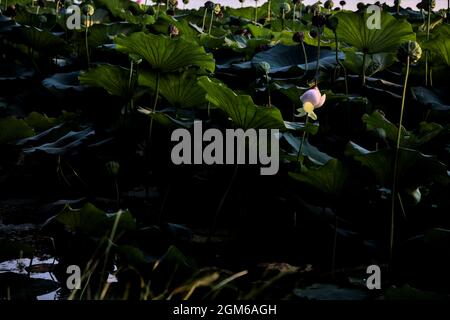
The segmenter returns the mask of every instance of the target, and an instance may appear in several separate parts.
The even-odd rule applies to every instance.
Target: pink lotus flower
[[[306,115],[312,119],[317,121],[317,116],[314,112],[315,109],[322,107],[325,102],[326,98],[326,94],[321,95],[320,91],[317,86],[313,88],[308,90],[299,98],[303,104],[303,108],[298,109],[299,113],[296,117],[300,117]]]

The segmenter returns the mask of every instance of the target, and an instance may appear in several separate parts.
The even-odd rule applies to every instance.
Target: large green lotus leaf
[[[206,91],[198,84],[196,73],[188,71],[183,72],[169,73],[160,76],[159,91],[162,96],[174,107],[186,108],[190,108],[205,105],[206,101],[205,97]],[[143,86],[150,87],[154,92],[156,89],[156,75],[154,72],[144,71],[139,73],[139,84]]]
[[[443,35],[439,35],[438,37],[426,43],[425,47],[430,50],[431,54],[434,64],[439,64],[443,63],[447,66],[450,66],[450,37]]]
[[[339,21],[337,32],[339,39],[349,45],[355,47],[358,51],[366,53],[395,52],[400,44],[409,40],[415,41],[416,38],[411,25],[406,20],[398,20],[389,14],[384,12],[381,13],[381,29],[369,29],[366,24],[367,19],[371,16],[365,12],[360,13],[346,12],[340,12],[335,15]]]
[[[118,36],[115,41],[117,45],[117,50],[130,54],[134,54],[142,57],[150,64],[152,68],[163,72],[172,71],[191,66],[195,66],[214,73],[215,63],[213,56],[205,52],[204,48],[193,42],[182,39],[173,39],[159,35],[147,34],[143,32],[139,32],[126,36]]]
[[[245,129],[253,128],[257,129],[261,128],[272,129],[285,129],[284,122],[280,110],[274,107],[260,107],[255,105],[250,95],[238,95],[222,83],[214,81],[207,77],[201,77],[199,80],[199,85],[207,92],[206,99],[214,105],[224,111],[232,120],[237,127]]]
[[[418,87],[411,87],[411,91],[414,98],[416,100],[421,104],[428,107],[432,110],[439,111],[446,111],[450,110],[450,100],[448,104],[444,99],[444,94],[432,88]]]
[[[429,141],[441,133],[444,128],[440,125],[436,123],[421,122],[419,126],[418,132],[414,133],[408,131],[402,126],[401,145],[404,147],[408,147],[410,148],[417,147]],[[386,135],[386,138],[393,143],[397,141],[398,127],[385,118],[379,111],[374,111],[371,115],[365,114],[362,119],[366,125],[368,130],[382,129]]]
[[[305,143],[302,151],[302,155],[307,156],[312,163],[316,165],[323,166],[334,158],[325,153],[321,151],[316,147],[309,143],[308,139],[305,139]],[[293,155],[297,155],[301,146],[302,137],[295,137],[291,132],[284,132],[283,136],[293,149]]]
[[[18,119],[15,117],[7,117],[9,118],[0,119],[0,144],[15,142],[15,141],[35,135],[34,129],[30,127],[26,121],[22,119]]]
[[[122,23],[113,22],[115,23],[109,23],[95,24],[89,28],[88,37],[89,46],[93,47],[97,47],[104,44],[111,42],[111,37],[121,34],[127,35],[131,33],[139,31],[139,26],[134,24],[126,23],[120,22]],[[83,41],[85,41],[83,36]]]
[[[107,213],[90,203],[86,203],[81,209],[72,209],[69,205],[65,206],[63,210],[48,221],[54,220],[66,226],[70,231],[75,232],[77,231],[89,236],[97,236],[99,237],[107,235],[111,232],[114,223],[116,219],[120,219],[118,223],[116,234],[117,235],[125,231],[134,231],[136,228],[136,224],[134,219],[129,211],[121,211],[114,213]]]
[[[336,159],[332,159],[325,164],[321,167],[312,169],[307,169],[303,172],[299,173],[290,172],[289,175],[295,179],[302,182],[307,184],[311,187],[319,190],[325,193],[335,195],[339,195],[342,191],[348,179],[349,175],[348,170],[344,167],[340,161]]]
[[[306,69],[311,70],[315,70],[317,59],[317,51],[316,47],[306,45],[305,47],[308,63],[305,63],[304,55],[301,46],[288,46],[279,44],[270,49],[259,53],[254,56],[251,62],[246,62],[232,65],[232,68],[239,69],[248,69],[261,62],[266,62],[271,66],[270,73],[283,73],[290,72],[288,73],[297,72],[303,73]],[[335,52],[327,48],[322,48],[320,52],[320,58],[319,65],[321,69],[326,69],[331,68],[336,65]],[[343,59],[343,54],[339,53],[339,58]]]
[[[131,1],[127,0],[97,0],[98,5],[103,6],[109,10],[114,17],[119,18],[133,24],[143,24],[145,25],[154,23],[154,16],[145,14],[145,13],[136,2]],[[136,12],[135,16],[132,12]]]
[[[129,70],[119,66],[112,65],[106,64],[108,65],[101,65],[80,74],[79,78],[80,84],[88,86],[97,87],[105,89],[108,93],[112,95],[121,97],[126,98],[131,96],[131,92],[129,84],[129,76],[130,72]],[[133,82],[131,88],[134,86]]]
[[[366,55],[366,60],[365,65],[366,75],[370,77],[379,72],[391,66],[395,61],[395,55],[391,53],[378,53],[374,54]],[[360,74],[362,69],[363,58],[363,54],[359,52],[355,52],[354,50],[345,50],[345,59],[344,64],[348,71],[350,71],[355,74]]]
[[[415,150],[404,148],[400,148],[398,162],[398,175],[400,183],[404,186],[413,186],[417,187],[426,183],[435,182],[439,182],[443,184],[448,184],[449,178],[446,166],[430,155],[425,155]],[[372,171],[378,183],[388,188],[392,187],[394,156],[395,151],[392,149],[385,149],[371,152],[352,142],[347,145],[345,153],[353,158]]]
[[[42,53],[49,54],[56,54],[64,51],[65,41],[53,34],[45,30],[41,30],[37,28],[33,27],[26,26],[22,26],[13,30],[14,36],[15,41],[22,43],[35,50]]]
[[[25,120],[28,124],[31,127],[37,132],[41,132],[49,129],[54,126],[58,123],[58,119],[52,117],[48,117],[44,114],[42,114],[34,111],[29,114]]]

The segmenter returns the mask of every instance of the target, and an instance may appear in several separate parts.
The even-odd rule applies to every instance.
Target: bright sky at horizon
[[[211,0],[214,2],[229,6],[236,7],[242,6],[238,0]],[[358,2],[370,3],[374,3],[378,0],[361,1],[363,0],[346,0],[347,5],[345,6],[349,9],[355,9]],[[402,7],[410,7],[414,9],[416,8],[416,4],[421,0],[401,0]],[[196,8],[202,6],[206,0],[190,0],[189,4],[185,7],[190,8]],[[447,0],[436,0],[436,9],[447,8]],[[255,3],[254,0],[246,0],[244,4],[246,6],[254,6]],[[384,1],[380,0],[381,4],[384,2],[392,6],[395,0],[390,0]],[[304,4],[312,4],[318,1],[316,0],[304,0]],[[338,6],[340,0],[333,0],[336,6]],[[258,3],[259,5],[267,1],[265,0],[259,0]],[[180,0],[180,6],[182,6],[182,1]],[[325,0],[321,1],[324,2]]]

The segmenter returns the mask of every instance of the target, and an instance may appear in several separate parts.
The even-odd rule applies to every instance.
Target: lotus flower
[[[301,117],[306,115],[312,119],[317,121],[317,116],[314,112],[314,110],[321,107],[325,102],[326,98],[326,94],[323,95],[322,96],[317,86],[313,88],[308,90],[299,98],[303,104],[303,108],[298,108],[299,113],[296,117]]]

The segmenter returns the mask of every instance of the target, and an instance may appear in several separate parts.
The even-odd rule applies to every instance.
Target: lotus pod
[[[115,161],[110,161],[106,163],[105,167],[108,174],[110,176],[115,178],[118,175],[120,167],[119,163]]]
[[[305,38],[304,32],[300,32],[302,31],[298,32],[295,32],[293,35],[293,36],[292,40],[297,43],[302,43],[304,40],[304,36]]]
[[[95,9],[92,5],[88,4],[88,5],[83,6],[82,10],[84,14],[87,14],[85,15],[90,16],[94,15],[95,11]]]
[[[400,45],[397,51],[397,56],[398,60],[404,63],[406,63],[408,56],[409,58],[411,63],[415,63],[420,59],[422,54],[422,50],[420,46],[417,42],[413,41],[407,41]]]
[[[284,13],[285,14],[289,13],[291,9],[289,3],[285,2],[283,2],[282,4],[281,2],[279,9],[280,7],[280,12]]]

